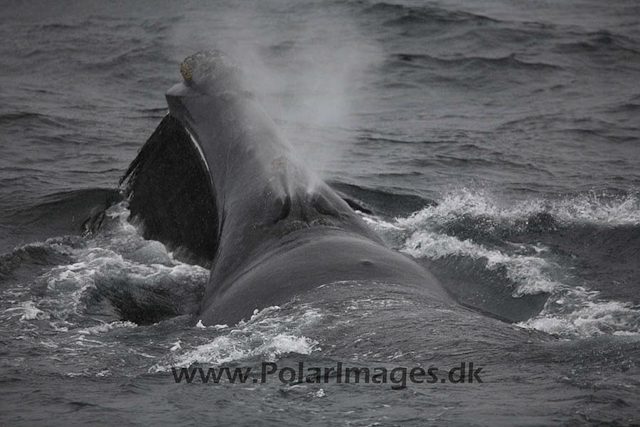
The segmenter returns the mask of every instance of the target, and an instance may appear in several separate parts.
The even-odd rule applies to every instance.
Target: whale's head
[[[218,103],[222,97],[226,103],[232,98],[243,97],[253,97],[252,92],[244,77],[241,67],[232,57],[220,51],[215,50],[211,51],[202,51],[189,56],[181,63],[180,70],[183,81],[175,85],[165,94],[172,114],[184,122],[188,122],[189,117],[194,118],[195,110],[200,111],[212,109],[203,109],[203,103]]]
[[[186,58],[181,64],[180,71],[186,86],[202,94],[217,95],[226,92],[242,90],[246,90],[243,78],[242,70],[236,61],[228,55],[220,51],[202,51]]]

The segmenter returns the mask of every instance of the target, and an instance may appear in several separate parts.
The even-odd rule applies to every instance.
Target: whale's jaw
[[[128,199],[133,222],[141,225],[141,229],[144,237],[162,242],[181,260],[209,267],[217,249],[219,228],[215,190],[211,183],[209,169],[198,144],[177,119],[167,114],[139,152],[120,182]]]

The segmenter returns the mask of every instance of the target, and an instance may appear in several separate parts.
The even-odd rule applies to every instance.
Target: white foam
[[[176,284],[193,287],[203,285],[208,279],[209,271],[199,266],[188,265],[174,259],[164,246],[158,242],[144,240],[128,222],[129,212],[125,203],[121,203],[108,209],[107,215],[114,220],[105,226],[106,230],[84,239],[81,245],[69,246],[61,243],[62,238],[54,238],[31,246],[41,246],[64,254],[72,260],[71,264],[55,266],[34,280],[36,283],[46,285],[46,295],[35,302],[31,301],[14,302],[20,305],[4,311],[11,317],[20,314],[22,320],[52,319],[51,326],[57,330],[62,330],[61,323],[67,329],[73,329],[73,321],[83,317],[84,301],[89,289],[94,288],[99,280],[116,280],[149,286],[164,282],[169,279]],[[117,322],[82,330],[78,333],[99,333],[107,328],[129,326],[126,322],[122,323]],[[9,289],[9,295],[20,297],[25,294],[24,289]]]
[[[461,240],[455,237],[428,231],[417,231],[410,236],[400,250],[414,257],[436,259],[452,256],[463,256],[475,259],[486,259],[486,269],[493,270],[504,267],[507,273],[507,277],[517,285],[514,295],[533,294],[544,292],[550,293],[563,288],[563,284],[550,278],[546,273],[552,266],[545,260],[536,256],[511,255],[495,250],[490,250],[469,240]]]
[[[320,389],[316,391],[311,393],[311,396],[317,398],[327,397],[326,396],[326,394],[323,389]]]
[[[87,328],[80,329],[75,331],[76,333],[84,335],[97,335],[102,334],[111,330],[121,328],[135,328],[138,326],[134,323],[129,321],[116,321],[108,323],[103,323],[99,325]]]
[[[36,307],[35,302],[31,301],[25,301],[20,303],[19,303],[17,307],[13,307],[5,310],[4,313],[8,313],[10,317],[22,316],[20,318],[21,321],[32,320],[41,320],[49,318],[49,314],[40,309]]]
[[[247,359],[253,357],[260,357],[264,360],[275,361],[282,356],[291,353],[308,354],[317,349],[318,342],[300,334],[300,330],[318,321],[322,317],[317,310],[307,310],[301,314],[293,314],[286,316],[278,316],[279,307],[269,307],[253,315],[250,321],[239,323],[236,327],[232,328],[223,335],[216,336],[208,343],[189,349],[177,349],[164,361],[154,365],[148,370],[152,372],[167,371],[174,367],[187,367],[195,363],[211,365],[219,365]]]
[[[398,219],[398,226],[411,229],[431,224],[442,223],[464,215],[487,217],[494,221],[512,223],[518,220],[526,220],[532,215],[544,212],[550,214],[558,221],[565,223],[589,223],[597,225],[640,225],[640,198],[634,194],[623,196],[610,196],[593,192],[557,199],[529,199],[522,201],[510,201],[501,199],[485,189],[458,188],[445,195],[437,206],[429,206],[405,219]]]
[[[128,282],[150,285],[161,282],[165,278],[169,278],[174,282],[188,284],[192,286],[198,283],[205,283],[209,275],[209,271],[201,267],[185,264],[173,259],[166,253],[167,258],[171,261],[171,265],[159,264],[146,264],[127,259],[115,250],[102,247],[90,247],[74,250],[75,263],[54,268],[44,275],[50,296],[46,300],[51,309],[55,310],[57,318],[66,319],[69,314],[79,314],[83,306],[83,297],[89,288],[93,288],[98,280],[105,279],[124,280]]]
[[[605,334],[622,335],[637,335],[640,330],[640,312],[633,308],[631,304],[615,301],[604,301],[591,297],[592,300],[583,302],[580,308],[575,310],[561,313],[554,313],[551,309],[546,309],[538,316],[527,321],[518,323],[517,326],[536,329],[568,338],[577,337],[581,338]]]
[[[497,226],[510,227],[526,225],[529,216],[543,212],[551,214],[555,220],[562,224],[589,224],[602,227],[640,224],[640,209],[638,196],[611,197],[593,193],[556,200],[535,199],[512,203],[503,202],[484,190],[471,190],[463,188],[447,194],[439,205],[425,208],[405,218],[397,218],[391,223],[377,217],[364,215],[364,219],[389,243],[398,250],[417,258],[427,258],[435,260],[452,256],[460,256],[477,260],[484,259],[488,270],[504,268],[506,275],[516,286],[514,296],[544,292],[551,294],[550,301],[540,315],[518,325],[568,337],[583,337],[601,334],[636,334],[640,329],[639,311],[627,303],[601,300],[598,292],[568,286],[557,278],[566,276],[561,267],[544,258],[549,249],[539,244],[524,245],[520,243],[512,244],[506,249],[490,249],[470,239],[464,240],[441,232],[442,226],[464,217],[481,221],[485,231]]]

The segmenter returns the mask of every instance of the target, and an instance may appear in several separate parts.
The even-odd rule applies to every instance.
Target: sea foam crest
[[[406,239],[405,246],[400,250],[416,258],[426,257],[430,259],[437,259],[449,256],[463,256],[475,259],[486,258],[486,269],[493,270],[504,267],[508,278],[517,285],[513,295],[536,294],[543,292],[551,293],[562,288],[563,284],[550,278],[547,272],[551,267],[547,261],[537,256],[517,255],[510,255],[497,250],[490,250],[469,240],[461,240],[454,237],[427,231],[416,231]]]
[[[318,342],[301,334],[301,330],[317,323],[322,316],[316,309],[303,308],[303,313],[298,310],[289,315],[282,316],[279,307],[269,307],[254,314],[249,321],[241,322],[235,327],[229,329],[225,328],[223,334],[214,337],[210,342],[191,348],[175,348],[165,361],[158,363],[149,368],[149,372],[169,371],[173,367],[188,367],[194,364],[219,365],[257,357],[267,361],[275,361],[282,356],[290,353],[309,354],[313,351],[318,349]],[[205,330],[198,328],[205,333],[215,333],[216,327],[209,327]]]
[[[446,194],[438,205],[426,207],[407,218],[398,220],[400,225],[409,226],[413,223],[427,221],[434,223],[453,219],[462,215],[481,216],[489,217],[493,220],[512,223],[518,220],[525,220],[535,214],[544,213],[550,214],[556,220],[565,223],[590,223],[596,225],[640,225],[640,198],[637,194],[617,195],[609,195],[605,193],[592,192],[555,199],[532,198],[520,201],[502,201],[492,193],[484,189],[459,188]]]
[[[41,310],[36,306],[34,301],[23,301],[16,306],[9,308],[3,311],[10,317],[14,317],[19,316],[21,321],[30,320],[41,320],[49,318],[49,314]]]
[[[462,239],[439,232],[438,227],[441,221],[437,214],[430,216],[431,208],[426,208],[406,218],[398,218],[392,223],[373,216],[368,216],[364,219],[395,249],[417,258],[426,258],[434,260],[454,256],[462,256],[477,260],[486,259],[486,268],[490,270],[505,269],[507,277],[515,284],[514,296],[545,292],[550,293],[561,289],[565,286],[550,274],[557,267],[540,256],[547,249],[539,245],[528,245],[530,254],[510,253],[496,249],[490,249],[470,239]]]
[[[637,334],[640,329],[640,312],[631,303],[602,300],[599,293],[579,287],[570,287],[557,278],[562,267],[545,258],[548,249],[539,244],[519,244],[526,247],[526,251],[504,249],[512,244],[505,242],[505,247],[490,248],[471,239],[464,239],[444,233],[443,226],[462,217],[488,219],[485,226],[517,227],[527,223],[528,218],[541,212],[549,213],[559,224],[590,224],[594,226],[620,226],[640,224],[640,203],[637,195],[610,197],[593,193],[551,201],[536,199],[508,204],[499,203],[492,195],[483,190],[460,189],[445,196],[440,205],[427,207],[407,217],[388,221],[375,216],[363,215],[364,219],[393,247],[416,258],[427,258],[433,260],[454,256],[466,257],[476,260],[484,259],[488,270],[504,269],[508,278],[516,285],[514,296],[544,292],[551,295],[547,304],[539,315],[525,322],[520,322],[518,326],[537,329],[569,338],[592,336],[602,334]]]
[[[580,302],[574,310],[559,310],[552,307],[547,307],[535,318],[515,324],[520,327],[535,329],[567,338],[582,338],[604,334],[623,335],[638,335],[640,331],[640,312],[629,303],[597,300],[597,293],[584,292],[584,290],[578,289],[573,296]],[[550,306],[555,302],[550,300]]]

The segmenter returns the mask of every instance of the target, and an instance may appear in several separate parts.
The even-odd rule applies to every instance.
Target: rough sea
[[[640,425],[640,3],[632,0],[462,0],[378,2],[373,0],[189,1],[2,1],[0,22],[0,425],[303,425],[317,426],[430,425],[465,426]],[[180,80],[179,67],[185,57],[205,49],[221,49],[240,61],[265,107],[304,161],[332,186],[367,205],[373,213],[361,215],[392,248],[413,257],[429,268],[460,304],[460,310],[442,310],[408,297],[389,283],[363,290],[361,283],[343,283],[312,297],[265,309],[235,326],[199,327],[191,317],[208,278],[208,269],[181,262],[160,243],[142,239],[117,188],[119,179],[167,111],[164,92]],[[248,382],[176,381],[171,368],[253,369]],[[268,363],[297,370],[298,366],[336,368],[325,383],[310,383],[289,374],[261,383],[260,370]],[[341,382],[338,367],[400,369],[385,383]],[[441,372],[436,383],[401,381],[403,372],[433,368]],[[462,365],[481,367],[480,382],[458,382],[461,368],[451,377],[443,373]],[[84,220],[107,208],[101,228],[93,233],[83,233]]]

